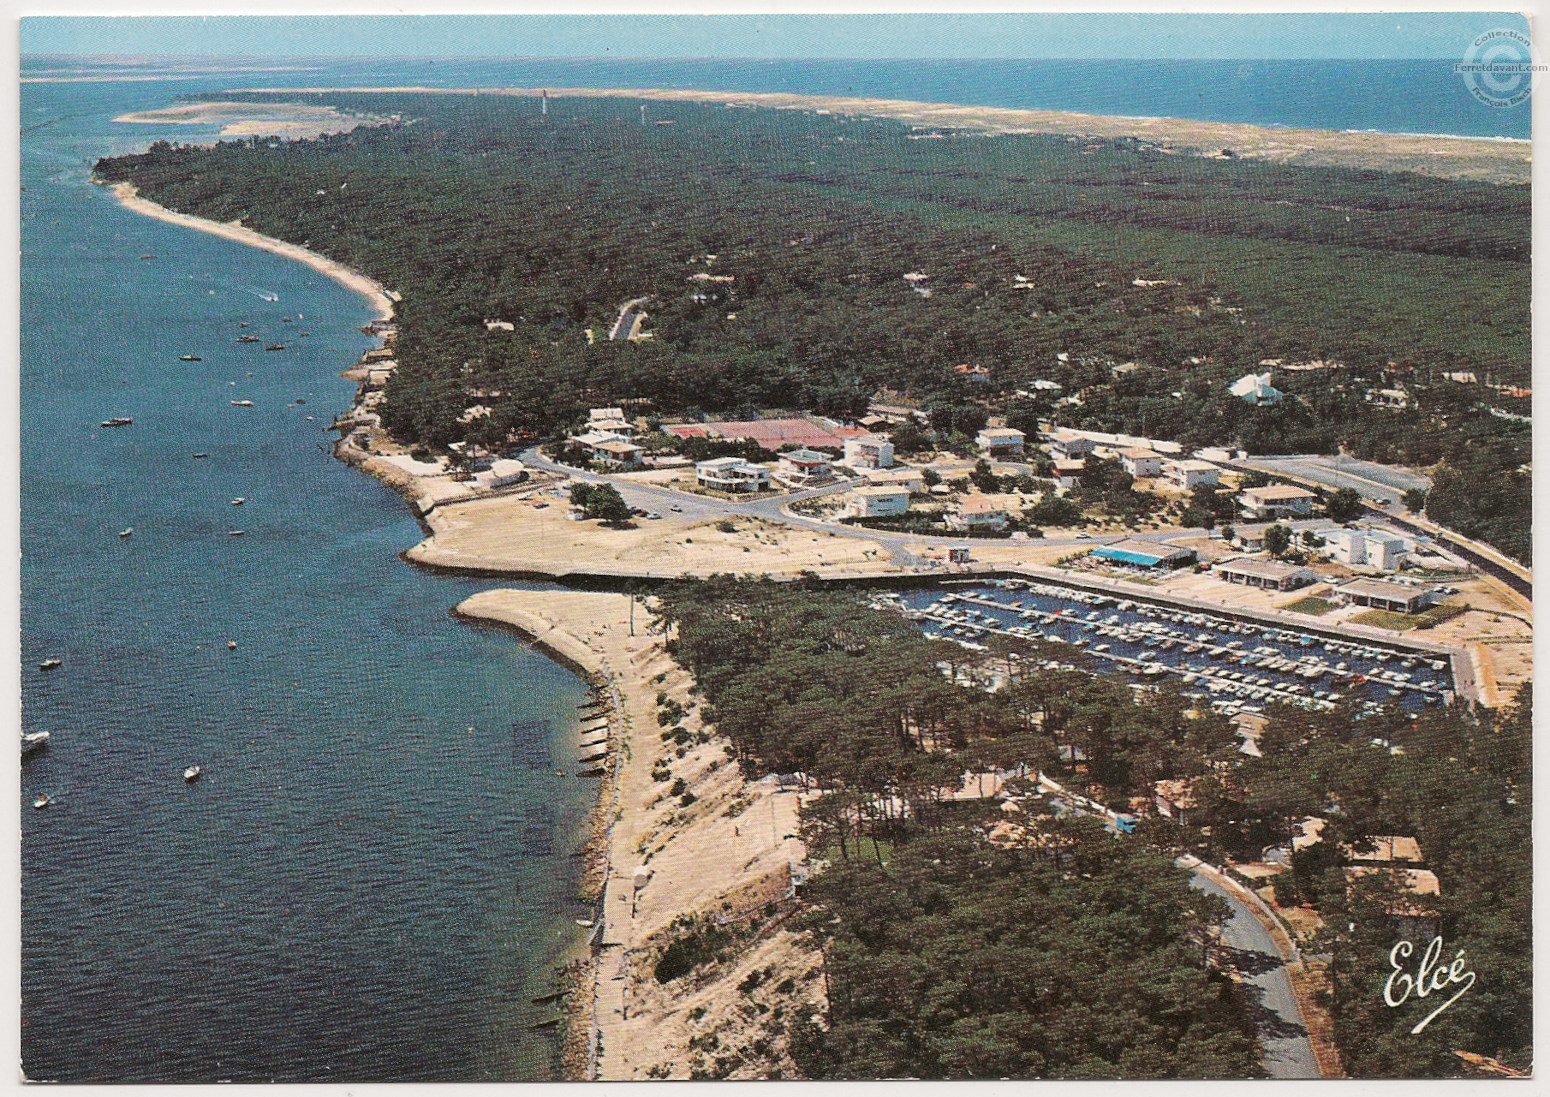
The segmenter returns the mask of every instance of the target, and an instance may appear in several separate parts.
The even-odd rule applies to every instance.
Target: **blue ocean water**
[[[1458,59],[1258,61],[1254,60],[918,60],[530,59],[368,58],[276,61],[290,70],[218,74],[171,81],[178,91],[261,86],[537,86],[689,88],[872,97],[1147,117],[1168,117],[1274,126],[1528,139],[1531,133],[1530,102],[1511,108],[1490,108],[1475,99],[1453,67],[1469,43],[1461,42]],[[60,68],[58,58],[24,58],[23,75]]]
[[[158,85],[40,84],[24,88],[23,125],[61,119],[22,136],[21,585],[23,728],[52,732],[51,744],[22,767],[22,1059],[28,1078],[74,1081],[517,1079],[557,1075],[554,1031],[531,1031],[554,1010],[530,1002],[553,987],[553,967],[576,941],[577,847],[597,784],[570,776],[580,680],[505,634],[450,618],[448,608],[488,583],[425,574],[397,558],[423,535],[396,494],[329,456],[325,426],[349,404],[354,386],[337,377],[371,342],[357,330],[371,315],[359,296],[292,261],[128,212],[86,178],[96,155],[164,135],[110,122],[122,110],[167,100]],[[194,762],[206,772],[191,786],[179,774]],[[111,416],[132,416],[132,427],[100,429]],[[39,793],[58,794],[52,807],[31,809]]]

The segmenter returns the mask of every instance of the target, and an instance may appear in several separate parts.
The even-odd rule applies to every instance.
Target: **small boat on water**
[[[45,730],[31,733],[25,733],[21,735],[20,744],[21,754],[25,756],[47,746],[51,736],[50,732]]]
[[[134,532],[134,527],[128,527],[120,532],[118,536],[121,538],[127,538],[132,536]]]
[[[249,322],[244,321],[239,323],[239,328],[245,328],[249,326]]]
[[[235,506],[239,506],[244,505],[247,500],[247,497],[237,497],[230,500],[230,505]]]
[[[235,650],[238,646],[235,640],[227,640],[227,646],[228,650]]]
[[[155,254],[149,253],[147,254],[143,254],[139,256],[139,260],[152,260],[156,258]]]
[[[305,405],[307,401],[303,398],[298,398],[295,402],[295,404],[300,405]]]
[[[45,671],[55,669],[62,665],[62,660],[55,658],[51,658],[43,660],[39,665],[39,669]]]
[[[202,773],[202,769],[199,765],[195,764],[186,768],[182,773],[182,779],[186,782],[193,782],[199,779]]]
[[[277,343],[266,346],[266,351],[283,351],[285,348],[284,344]]]
[[[233,405],[231,406],[244,407],[252,407],[253,405],[252,400],[233,400],[229,402]]]
[[[197,452],[191,455],[193,459],[206,459],[211,455],[207,452]]]
[[[260,338],[255,335],[242,335],[236,338],[238,343],[255,343],[260,342]]]
[[[178,360],[185,362],[198,362],[202,361],[201,356],[191,355],[181,355]]]
[[[45,793],[37,796],[32,803],[32,808],[41,810],[49,806],[53,801],[53,796]]]
[[[228,536],[235,537],[245,535],[246,530],[228,530]]]
[[[104,428],[113,428],[131,425],[133,421],[131,417],[115,417],[101,422],[100,426]]]

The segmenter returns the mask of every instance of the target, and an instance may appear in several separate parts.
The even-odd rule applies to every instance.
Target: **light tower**
[[[546,89],[541,89],[541,115],[546,116],[547,114],[547,109],[548,97]]]
[[[640,108],[641,124],[644,128],[646,124],[646,104],[642,103]]]

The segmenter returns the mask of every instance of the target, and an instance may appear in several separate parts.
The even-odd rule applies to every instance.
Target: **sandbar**
[[[570,96],[720,103],[728,106],[829,112],[833,114],[894,119],[928,129],[993,133],[1038,133],[1098,138],[1134,137],[1181,152],[1219,157],[1227,149],[1236,157],[1297,165],[1412,172],[1435,177],[1505,184],[1528,184],[1531,173],[1531,143],[1523,140],[1285,128],[1160,117],[1134,117],[871,98],[670,89],[547,88],[551,101]],[[268,94],[385,93],[539,96],[540,88],[441,88],[406,86],[402,87],[330,87],[245,89]]]

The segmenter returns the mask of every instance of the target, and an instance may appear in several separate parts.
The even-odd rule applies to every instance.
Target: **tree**
[[[973,471],[969,475],[970,482],[982,492],[987,494],[997,492],[1000,486],[1000,480],[993,472],[990,465],[983,457],[976,461]]]
[[[1192,503],[1182,511],[1181,522],[1186,527],[1198,527],[1208,531],[1215,526],[1215,517],[1208,509]]]
[[[931,447],[933,438],[911,417],[893,428],[888,435],[896,452],[904,454],[918,453]]]
[[[632,512],[616,488],[610,484],[599,484],[592,487],[586,506],[586,516],[610,525],[621,525],[628,522],[632,516]]]
[[[1280,557],[1288,551],[1292,544],[1293,532],[1287,527],[1275,523],[1264,530],[1263,537],[1265,549],[1274,557]]]
[[[934,469],[927,468],[922,470],[921,476],[923,486],[928,489],[935,487],[942,483],[942,476]]]
[[[1224,525],[1221,529],[1221,534],[1224,541],[1231,542],[1236,538],[1237,532],[1234,526],[1230,525]]]
[[[1325,502],[1326,517],[1342,524],[1356,520],[1364,512],[1364,505],[1359,494],[1355,489],[1347,487],[1338,489],[1329,495]]]
[[[1413,513],[1421,513],[1425,507],[1428,493],[1424,489],[1415,488],[1405,491],[1402,497],[1403,505]]]

